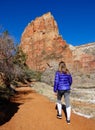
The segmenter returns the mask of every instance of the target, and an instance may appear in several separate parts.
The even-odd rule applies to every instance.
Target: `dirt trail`
[[[12,118],[7,122],[0,126],[0,130],[95,130],[95,120],[91,119],[89,119],[76,115],[72,113],[71,118],[71,124],[68,125],[66,122],[66,120],[64,112],[63,111],[63,115],[62,119],[58,119],[56,118],[56,114],[55,103],[51,102],[50,100],[43,96],[35,92],[35,91],[28,87],[21,87],[23,88],[18,88],[17,90],[19,94],[12,100],[16,103],[19,103],[18,109]]]

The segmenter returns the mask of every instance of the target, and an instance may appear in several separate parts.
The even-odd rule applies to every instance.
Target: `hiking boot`
[[[58,119],[62,119],[62,115],[57,114],[57,117]]]
[[[67,120],[67,124],[70,124],[70,120]]]

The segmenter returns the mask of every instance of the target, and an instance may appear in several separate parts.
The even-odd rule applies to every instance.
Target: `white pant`
[[[71,114],[71,106],[67,107],[66,106],[66,110],[67,120],[70,120]],[[57,106],[58,114],[61,115],[62,115],[62,106],[61,102],[57,102]]]

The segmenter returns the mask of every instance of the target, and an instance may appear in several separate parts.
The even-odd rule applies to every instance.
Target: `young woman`
[[[69,71],[66,66],[65,62],[61,61],[59,64],[59,68],[55,75],[54,86],[54,92],[57,93],[57,108],[58,112],[57,114],[57,118],[60,118],[61,120],[62,116],[62,106],[61,101],[63,95],[64,97],[64,98],[66,106],[67,121],[68,125],[70,122],[71,111],[70,100],[70,87],[72,83],[72,77]]]

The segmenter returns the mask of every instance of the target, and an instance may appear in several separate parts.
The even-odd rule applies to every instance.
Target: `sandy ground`
[[[6,122],[1,125],[0,126],[0,130],[95,130],[95,120],[93,119],[89,119],[76,115],[73,112],[71,115],[71,124],[67,124],[64,112],[62,114],[62,119],[57,119],[56,116],[56,112],[57,114],[55,107],[55,103],[51,101],[47,98],[46,97],[41,95],[37,93],[29,87],[23,87],[21,88],[17,88],[18,93],[15,98],[12,99],[13,102],[17,105],[17,109],[16,110],[12,109],[10,109],[10,111],[14,111],[14,113],[12,117]]]

